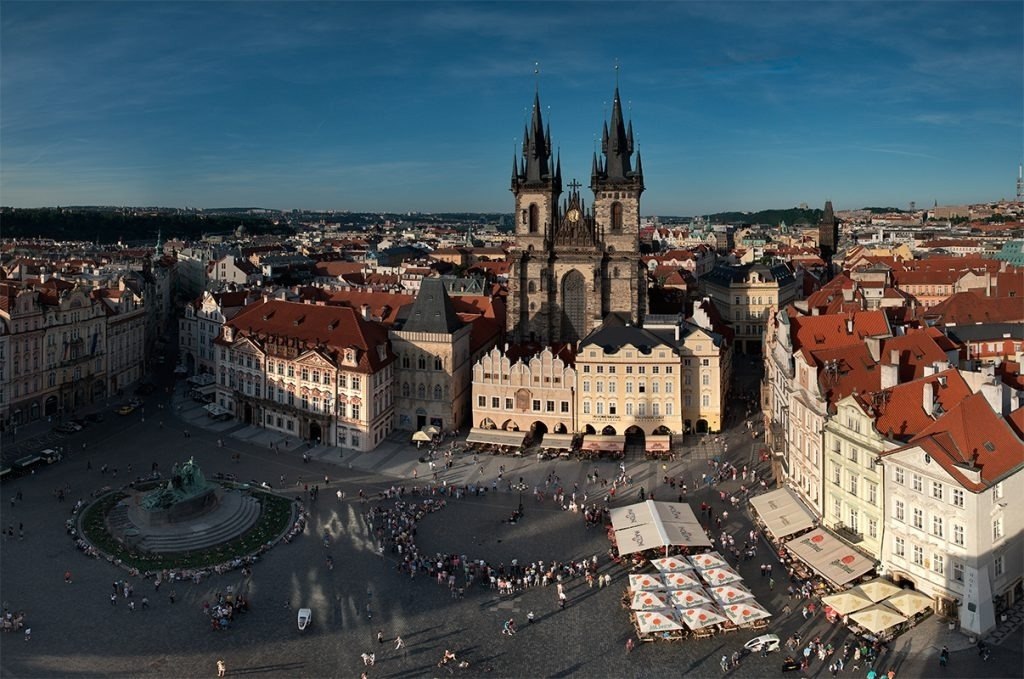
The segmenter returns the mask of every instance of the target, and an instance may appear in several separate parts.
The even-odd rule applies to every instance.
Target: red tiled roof
[[[357,350],[357,371],[373,374],[394,360],[386,329],[381,323],[363,320],[356,310],[343,306],[327,306],[272,300],[256,302],[247,306],[227,323],[239,337],[252,337],[259,343],[268,342],[272,344],[277,338],[287,342],[297,342],[300,349],[317,349],[337,360],[345,349],[353,348]],[[385,358],[381,359],[377,352],[378,345],[386,346]]]
[[[370,291],[342,290],[333,292],[328,297],[328,305],[348,306],[360,313],[364,304],[369,306],[371,316],[388,326],[392,325],[395,321],[399,311],[402,307],[415,301],[415,296],[409,295]]]
[[[965,488],[978,493],[990,487],[1012,472],[1024,466],[1024,443],[1006,420],[993,411],[984,394],[976,393],[968,396],[912,439],[909,445],[896,451],[901,451],[916,446],[924,450]],[[963,469],[972,466],[980,471],[981,483],[975,483],[966,476]]]
[[[866,337],[887,336],[892,335],[886,314],[878,309],[870,311],[860,311],[850,314],[836,314],[813,316],[797,315],[791,318],[794,350],[813,351],[861,343]]]
[[[818,379],[821,391],[827,402],[834,405],[837,401],[851,394],[876,391],[881,387],[880,369],[872,357],[866,345],[862,342],[834,348],[810,352],[818,370]]]
[[[940,332],[933,328],[921,330],[908,329],[907,334],[884,340],[881,351],[880,362],[886,365],[896,365],[899,369],[899,382],[907,382],[924,376],[924,368],[936,362],[940,362],[945,366],[948,361],[947,355],[937,343],[930,331]],[[896,362],[892,360],[892,352],[897,352]]]
[[[876,415],[874,428],[880,433],[898,440],[906,441],[929,427],[934,421],[933,417],[925,411],[924,400],[924,390],[927,384],[931,386],[933,396],[932,403],[938,402],[942,412],[948,412],[972,393],[969,386],[957,370],[950,369],[926,377],[903,383],[882,391],[881,397],[873,400]]]
[[[975,291],[967,291],[954,294],[930,308],[927,312],[929,316],[937,316],[946,326],[959,325],[970,325],[980,323],[1024,322],[1024,299],[1016,298],[1002,298],[985,296]]]

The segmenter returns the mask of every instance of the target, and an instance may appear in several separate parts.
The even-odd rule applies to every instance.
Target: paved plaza
[[[595,470],[610,479],[617,464],[485,456],[457,455],[451,470],[438,465],[438,479],[449,484],[492,483],[504,465],[504,480],[523,480],[528,492],[502,490],[456,500],[420,521],[416,542],[424,553],[449,552],[498,563],[599,558],[600,572],[613,575],[611,588],[588,588],[582,577],[567,581],[568,606],[559,611],[554,587],[538,587],[504,598],[491,589],[470,589],[461,600],[429,578],[398,575],[394,555],[378,551],[362,517],[367,508],[358,499],[358,491],[373,495],[392,486],[424,484],[433,474],[404,436],[396,436],[374,452],[358,454],[322,446],[310,448],[294,439],[275,452],[269,444],[283,442],[279,435],[233,422],[213,423],[198,404],[184,398],[180,384],[175,393],[158,392],[148,398],[144,410],[122,418],[106,410],[106,420],[66,439],[47,439],[68,453],[65,460],[2,486],[2,527],[14,526],[15,538],[4,537],[0,569],[3,604],[26,611],[32,639],[11,632],[0,637],[0,676],[11,677],[141,676],[216,677],[216,660],[224,659],[228,676],[349,677],[420,677],[447,676],[450,670],[435,666],[447,648],[470,665],[450,672],[467,677],[601,677],[722,676],[719,661],[757,633],[744,630],[712,639],[643,644],[627,655],[624,645],[634,630],[620,603],[626,572],[610,563],[604,529],[585,527],[581,516],[535,500],[532,490],[550,475],[604,499],[586,477]],[[75,501],[104,486],[116,486],[158,464],[162,470],[192,455],[206,473],[227,472],[300,495],[305,484],[321,485],[306,534],[265,554],[247,580],[237,571],[196,583],[165,583],[157,592],[151,579],[131,578],[136,603],[148,595],[149,609],[131,611],[122,597],[110,605],[111,584],[127,575],[104,560],[89,559],[75,549],[63,526]],[[939,676],[938,648],[947,643],[952,651],[948,677],[1021,676],[1021,638],[1019,629],[994,648],[991,660],[983,663],[964,638],[931,619],[899,638],[875,667],[909,677]],[[714,455],[750,462],[754,449],[739,414],[720,446],[688,441],[683,455],[667,466],[639,458],[625,461],[634,484],[614,502],[634,502],[641,487],[665,500],[678,499],[660,482],[665,473],[698,479]],[[805,621],[798,612],[784,618],[785,581],[770,589],[758,566],[767,561],[785,573],[762,541],[757,558],[737,566],[757,598],[776,615],[767,631],[784,638],[795,632],[841,645],[846,633],[817,616]],[[248,592],[252,611],[237,616],[231,630],[212,631],[201,605],[229,586]],[[730,675],[748,677],[779,676],[780,654],[746,657]],[[744,512],[732,511],[724,528],[737,535],[752,527]],[[313,609],[313,626],[301,633],[295,625],[298,607]],[[711,502],[724,509],[713,490],[691,491],[690,503]],[[525,519],[514,526],[502,522],[523,501]],[[516,636],[501,635],[502,622],[512,616],[520,626]],[[389,640],[400,634],[407,647],[396,651],[393,643],[377,644],[378,630]],[[53,435],[28,431],[10,446]],[[58,503],[52,492],[69,485],[69,501]],[[807,674],[828,677],[827,668],[815,661]],[[360,654],[376,653],[376,665],[366,668]],[[326,550],[320,538],[326,530],[332,537]],[[18,525],[24,524],[25,540],[17,539]],[[863,668],[839,676],[864,676]],[[334,570],[327,569],[327,554],[334,558]],[[74,582],[63,582],[68,569]]]

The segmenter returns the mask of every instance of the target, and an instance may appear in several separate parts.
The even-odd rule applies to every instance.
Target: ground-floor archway
[[[660,435],[669,435],[672,433],[669,427],[665,426],[666,425],[661,425],[654,430],[651,434]]]
[[[502,425],[502,430],[515,431],[519,431],[519,427],[517,423],[510,419],[505,421]]]
[[[548,433],[548,427],[544,422],[540,421],[534,421],[531,425],[530,430],[531,436],[536,437]]]
[[[704,419],[699,419],[696,424],[696,433],[700,434],[704,434],[709,432],[709,427],[708,422]]]
[[[318,422],[314,421],[309,424],[309,438],[311,441],[320,442],[322,438],[322,430],[321,426]]]
[[[685,419],[683,425],[683,434],[689,434],[693,433],[693,422],[689,419]]]
[[[56,396],[51,395],[46,399],[44,407],[44,414],[48,416],[56,415],[58,410],[58,400]]]
[[[610,425],[606,425],[602,431],[602,435],[613,436],[617,434],[616,429]]]
[[[489,429],[493,430],[497,429],[496,423],[490,418],[485,418],[479,423],[479,428],[484,429]]]
[[[596,434],[596,430],[593,426],[588,424],[585,428],[584,433],[588,435],[594,435]]]
[[[562,434],[567,433],[567,426],[563,423],[559,423],[554,427],[553,432]]]

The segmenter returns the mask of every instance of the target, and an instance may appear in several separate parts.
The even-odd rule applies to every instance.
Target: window
[[[923,480],[920,475],[916,473],[912,475],[912,487],[914,491],[919,492],[923,492]]]
[[[913,511],[913,525],[915,528],[923,530],[923,510],[914,506]]]
[[[702,396],[702,405],[705,407],[710,407],[710,397],[707,393]]]
[[[898,466],[894,468],[894,482],[901,485],[905,485],[905,473],[903,468]]]
[[[603,374],[604,372],[604,366],[602,365],[598,365],[597,368],[597,373],[599,374]]]
[[[310,373],[308,368],[302,367],[300,371],[300,376],[303,381],[308,381],[310,378]]]
[[[356,420],[360,419],[360,412],[361,406],[358,404],[351,404],[350,407],[351,414],[351,418]],[[355,435],[353,435],[353,445],[359,445],[355,441]]]
[[[932,534],[939,538],[943,538],[944,534],[944,529],[943,518],[940,516],[933,516],[932,527]]]
[[[604,402],[599,400],[596,404],[596,414],[599,415],[603,415],[604,413]]]
[[[617,415],[617,407],[615,401],[608,402],[608,415]]]
[[[634,393],[633,392],[634,383],[631,381],[627,381],[625,384],[625,393],[630,394]]]
[[[597,394],[598,393],[603,393],[604,391],[604,382],[600,380],[598,380],[595,385]]]
[[[993,486],[992,492],[993,496],[993,501],[997,502],[1003,498],[1003,485],[1001,481]]]
[[[1003,536],[1003,522],[1002,517],[997,517],[992,524],[992,537],[993,541],[1001,539]]]
[[[851,446],[849,453],[849,460],[856,464],[858,463],[859,450],[855,447]]]
[[[652,416],[657,417],[661,416],[660,415],[660,404],[658,403],[653,403],[652,406]]]
[[[617,389],[617,382],[615,381],[609,381],[608,384],[608,392],[613,394],[616,393]]]
[[[569,402],[567,401],[561,401],[560,404],[560,412],[563,413],[569,413]]]
[[[894,554],[901,558],[905,558],[905,542],[903,538],[899,537],[894,537]]]
[[[435,357],[434,360],[434,369],[438,371],[444,370],[443,369],[443,362],[441,358],[439,357]]]
[[[433,400],[442,400],[443,392],[441,385],[435,385],[433,389]]]
[[[849,491],[851,495],[857,496],[858,486],[858,475],[850,473],[849,478]]]
[[[959,524],[953,524],[953,541],[955,545],[961,546],[965,546],[965,538],[964,527]]]
[[[834,518],[838,519],[841,518],[842,507],[842,503],[838,498],[834,498],[832,511]]]
[[[633,415],[633,403],[631,402],[626,402],[625,407],[625,413],[628,417]]]
[[[355,375],[351,377],[351,388],[358,391],[361,387],[361,377],[356,375]]]
[[[913,551],[913,563],[920,566],[923,565],[924,558],[923,557],[923,547],[914,544]]]
[[[589,393],[591,385],[589,381],[584,381],[583,383],[583,387],[582,391],[585,393]]]
[[[659,374],[660,372],[660,366],[652,366],[652,374]]]
[[[953,580],[957,582],[963,582],[964,578],[964,571],[963,564],[956,561],[952,561],[952,570]]]
[[[646,416],[646,405],[643,401],[637,404],[637,416],[642,417]]]
[[[672,416],[673,414],[673,405],[671,401],[665,403],[665,415],[668,416]]]
[[[513,399],[511,398],[506,397],[505,400],[505,409],[509,411],[513,410]]]
[[[478,398],[478,407],[486,407],[486,397],[481,394]],[[403,396],[408,396],[408,385],[406,382],[403,386]]]
[[[710,384],[710,374],[706,372],[705,371],[702,375],[702,385],[705,386],[709,386]]]
[[[659,393],[660,385],[661,384],[657,381],[653,381],[651,385],[652,391],[652,393],[656,394]]]
[[[838,486],[841,485],[841,467],[838,463],[833,463],[832,466],[833,473],[832,478],[833,483]]]
[[[942,500],[944,496],[944,487],[942,483],[937,481],[932,481],[932,497],[939,500]]]
[[[345,374],[339,374],[338,380],[338,384],[340,388],[347,389],[348,387],[348,376]]]
[[[665,384],[665,390],[664,390],[666,394],[672,394],[673,392],[673,382],[671,381],[666,381]]]
[[[555,401],[551,400],[547,400],[545,404],[545,412],[555,412]]]
[[[541,402],[539,399],[536,399],[532,400],[532,410],[536,412],[542,411],[541,410]]]
[[[591,410],[589,401],[584,401],[583,404],[583,414],[588,415],[590,414]]]
[[[868,520],[868,525],[869,537],[877,539],[878,535],[878,521],[872,518]]]
[[[869,503],[873,505],[877,505],[877,484],[871,483],[866,483],[868,499]]]
[[[939,575],[943,575],[945,570],[944,556],[939,553],[933,553],[932,562],[932,570]]]
[[[1005,569],[1005,565],[1004,556],[1000,555],[1000,556],[995,557],[993,562],[994,566],[994,575],[997,577],[1004,575]]]
[[[854,532],[858,532],[859,522],[859,512],[855,509],[851,508],[849,516],[849,523],[850,527]]]

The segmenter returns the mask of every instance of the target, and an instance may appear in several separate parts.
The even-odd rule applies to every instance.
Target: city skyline
[[[644,162],[646,188],[641,214],[695,214],[822,204],[829,197],[840,210],[872,205],[950,204],[1012,198],[1022,150],[1023,9],[1020,3],[646,3],[628,7],[607,3],[165,3],[161,4],[4,2],[0,36],[0,135],[0,204],[18,207],[95,204],[333,209],[363,212],[510,212],[509,177],[536,88],[567,180],[589,181],[590,162],[617,83]]]

